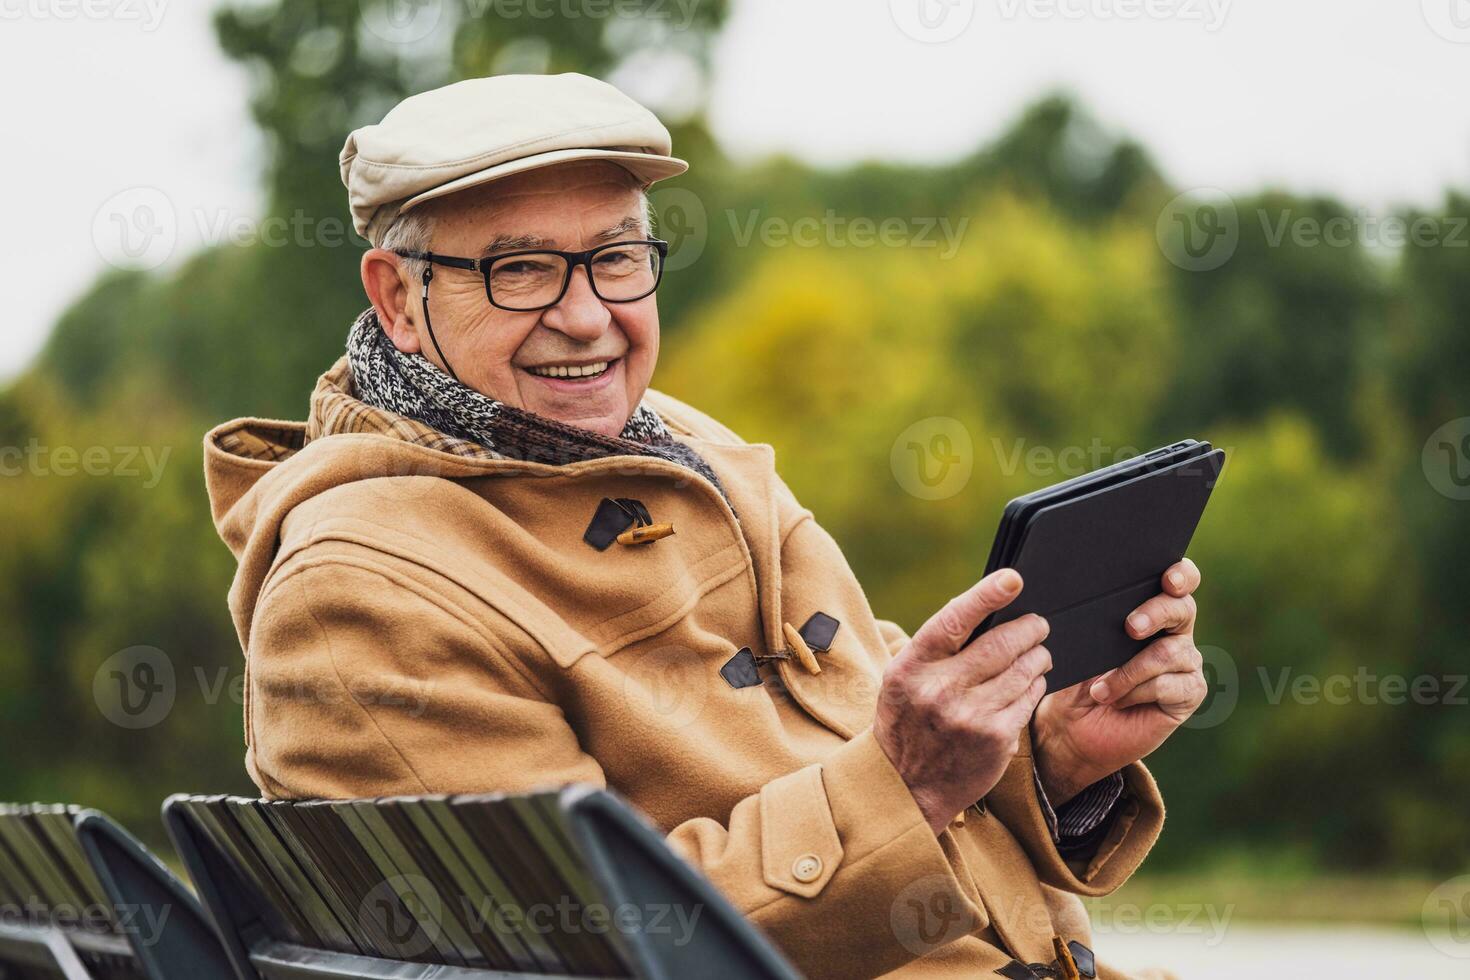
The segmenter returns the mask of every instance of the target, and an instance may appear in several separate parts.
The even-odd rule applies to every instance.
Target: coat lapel
[[[782,580],[781,547],[784,534],[805,513],[776,474],[774,449],[766,444],[731,444],[699,441],[696,447],[721,478],[737,515],[755,574],[764,653],[780,652],[787,646],[782,627],[788,620],[799,629],[820,599],[814,592],[821,583]],[[823,673],[813,676],[794,660],[779,660],[777,669],[784,688],[802,709],[820,723],[848,740],[872,725],[878,681],[866,652],[854,649],[855,637],[850,627],[839,632],[831,648],[819,657]]]

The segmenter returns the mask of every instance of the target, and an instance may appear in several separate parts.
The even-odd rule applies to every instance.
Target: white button
[[[820,877],[823,867],[821,859],[814,854],[804,854],[796,859],[792,867],[792,873],[796,880],[803,883],[809,883]]]

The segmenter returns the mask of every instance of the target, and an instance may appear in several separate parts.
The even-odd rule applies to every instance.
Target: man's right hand
[[[986,631],[966,646],[966,640],[985,617],[1009,604],[1021,592],[1022,580],[1016,571],[1002,568],[950,601],[921,627],[885,670],[874,725],[875,737],[907,785],[936,835],[960,812],[986,795],[999,781],[1019,747],[1019,740],[1045,690],[1045,674],[1051,667],[1051,655],[1041,644],[1050,630],[1044,619],[1032,613]]]

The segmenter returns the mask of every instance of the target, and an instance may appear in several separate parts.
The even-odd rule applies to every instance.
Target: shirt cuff
[[[1124,790],[1124,778],[1121,772],[1115,773],[1087,787],[1066,803],[1055,809],[1051,806],[1041,782],[1039,774],[1035,775],[1036,792],[1044,816],[1054,842],[1061,848],[1086,840],[1092,832],[1104,824],[1112,813]]]

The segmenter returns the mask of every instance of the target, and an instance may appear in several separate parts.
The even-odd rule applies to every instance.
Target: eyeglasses
[[[514,251],[480,259],[461,258],[428,252],[397,250],[400,256],[443,266],[481,272],[489,301],[494,307],[511,312],[531,312],[555,306],[564,296],[575,268],[585,267],[594,294],[604,302],[629,303],[653,294],[659,284],[669,243],[653,239],[616,242],[585,251],[533,250]],[[425,286],[432,276],[426,269]]]
[[[604,302],[625,303],[642,299],[657,290],[669,244],[661,240],[649,240],[615,242],[585,251],[523,250],[477,259],[441,255],[428,251],[394,250],[399,256],[427,262],[422,278],[422,298],[426,327],[434,347],[452,378],[460,380],[444,354],[433,329],[429,308],[429,291],[435,264],[480,272],[484,280],[487,298],[494,307],[513,312],[532,312],[555,306],[565,296],[574,268],[585,267],[594,294]]]

